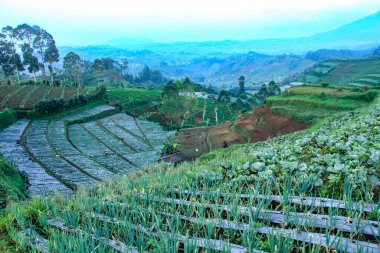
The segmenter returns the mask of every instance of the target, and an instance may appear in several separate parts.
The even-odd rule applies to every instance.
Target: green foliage
[[[38,102],[35,106],[35,109],[38,113],[43,114],[50,114],[59,112],[65,109],[68,109],[77,107],[85,105],[92,101],[105,98],[106,94],[106,88],[103,86],[99,86],[101,87],[97,87],[95,94],[89,95],[81,95],[74,97],[71,98],[66,101],[63,99],[56,99]]]
[[[281,91],[278,85],[273,81],[272,81],[267,85],[262,85],[257,93],[249,98],[248,101],[254,106],[258,106],[263,105],[264,102],[267,97],[279,95],[281,92]]]
[[[329,83],[322,83],[321,86],[324,87],[328,87],[329,85]]]
[[[26,198],[26,184],[23,177],[19,174],[18,170],[14,167],[8,162],[0,155],[0,209],[4,207],[8,202],[22,200]]]
[[[116,89],[107,91],[108,100],[113,101],[129,114],[136,117],[139,117],[152,111],[157,111],[157,107],[161,100],[161,92],[157,90],[153,90],[132,88],[126,89]]]
[[[174,138],[173,136],[169,136],[165,141],[162,146],[161,155],[163,156],[170,155],[178,153],[180,149],[180,145],[176,143],[175,144]]]
[[[0,130],[2,130],[12,124],[16,122],[17,120],[17,114],[15,110],[13,109],[5,109],[5,110],[0,112]]]

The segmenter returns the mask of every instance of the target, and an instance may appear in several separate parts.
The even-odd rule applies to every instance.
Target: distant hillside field
[[[0,85],[0,110],[6,108],[10,108],[24,110],[29,110],[33,109],[36,104],[41,101],[56,99],[63,99],[67,100],[70,98],[80,95],[89,93],[89,91],[83,88],[78,88],[62,86],[58,87],[54,86],[38,85]]]
[[[380,58],[375,59],[363,59],[341,60],[331,60],[323,62],[308,70],[303,73],[297,80],[308,83],[329,83],[333,85],[340,86],[356,86],[361,87],[365,86],[372,87],[380,87]]]
[[[270,107],[272,112],[290,119],[301,122],[311,123],[318,119],[326,117],[338,112],[347,111],[352,111],[369,105],[375,98],[378,94],[377,90],[362,91],[352,88],[326,87],[311,85],[290,87],[281,96],[271,97],[267,98],[265,104]]]
[[[165,108],[165,110],[159,110],[162,105],[161,92],[157,90],[153,90],[129,88],[125,88],[123,89],[114,89],[107,92],[109,100],[117,104],[130,115],[137,117],[144,118],[150,121],[156,122],[165,127],[174,129],[186,127],[194,127],[212,125],[232,120],[241,112],[237,109],[231,107],[229,103],[216,103],[216,101],[212,99],[204,99],[186,96],[186,98],[180,97],[183,99],[183,103],[175,105],[168,104]],[[174,119],[171,116],[175,114],[179,116]],[[187,117],[186,121],[182,120]],[[189,110],[190,106],[193,109]]]

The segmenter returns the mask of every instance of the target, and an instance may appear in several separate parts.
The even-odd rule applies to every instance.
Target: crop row
[[[20,120],[0,133],[0,153],[2,154],[17,167],[19,171],[26,174],[28,178],[28,194],[32,196],[34,195],[45,196],[57,191],[64,195],[69,195],[73,193],[71,190],[56,179],[47,173],[43,167],[29,156],[18,143],[21,138],[24,131],[28,124],[28,121],[24,120]]]
[[[1,107],[5,106],[17,109],[19,108],[26,109],[32,109],[39,101],[46,100],[65,98],[66,100],[72,97],[82,94],[86,94],[88,92],[82,88],[64,87],[66,86],[54,87],[42,85],[0,85],[0,93],[1,91],[0,99]]]

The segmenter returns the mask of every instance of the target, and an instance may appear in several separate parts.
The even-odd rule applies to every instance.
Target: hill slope
[[[101,251],[127,249],[134,251],[160,251],[169,252],[175,249],[192,251],[197,248],[203,248],[208,251],[251,252],[258,250],[277,252],[304,251],[323,252],[330,250],[353,252],[378,252],[380,248],[376,241],[380,215],[378,211],[380,162],[379,157],[379,105],[366,111],[346,113],[328,119],[318,130],[302,132],[247,146],[235,146],[212,153],[193,163],[185,163],[175,168],[164,164],[153,166],[148,170],[99,187],[91,193],[83,192],[70,199],[57,197],[52,199],[34,200],[26,204],[16,205],[9,209],[9,220],[12,220],[14,240],[24,239],[24,245],[37,246],[34,239],[38,238],[38,246],[44,246],[58,252],[77,252],[78,248]],[[338,198],[338,200],[311,198],[316,195]]]

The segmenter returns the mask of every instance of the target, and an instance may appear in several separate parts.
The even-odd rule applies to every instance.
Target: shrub
[[[328,87],[329,85],[329,83],[322,83],[321,86],[324,87]]]
[[[319,98],[323,100],[325,100],[327,97],[326,93],[322,92],[319,94]]]
[[[36,104],[35,108],[37,112],[44,114],[47,114],[57,112],[63,109],[64,109],[65,104],[65,100],[63,99],[52,99],[54,100],[44,101],[40,101],[40,102]]]
[[[17,120],[17,114],[15,110],[13,109],[7,109],[1,112],[0,113],[0,130],[1,130],[16,122]]]
[[[370,102],[374,100],[378,93],[377,92],[372,90],[373,91],[369,91],[359,94],[357,94],[347,95],[343,97],[346,98],[356,100]]]
[[[93,100],[99,98],[105,98],[106,96],[106,90],[105,86],[101,86],[96,89],[96,93],[93,95],[82,95],[82,94],[76,97],[71,98],[66,101],[62,99],[55,99],[47,101],[40,101],[37,105],[36,103],[35,109],[36,111],[42,114],[48,114],[58,112],[66,108],[67,109],[72,108],[77,106],[81,106],[87,104]]]

